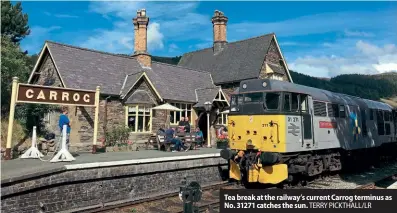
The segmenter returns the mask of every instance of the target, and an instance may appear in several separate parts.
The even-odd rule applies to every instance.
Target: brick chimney
[[[143,9],[137,11],[137,15],[134,19],[133,17],[134,31],[134,52],[133,57],[135,57],[143,66],[147,67],[151,67],[151,57],[149,53],[147,51],[147,28],[149,21],[149,17],[146,16],[146,11],[147,10]]]
[[[214,41],[213,48],[214,54],[218,53],[219,52],[223,49],[227,42],[226,37],[226,27],[228,19],[221,11],[215,10],[214,16],[212,17],[213,29],[213,37]]]

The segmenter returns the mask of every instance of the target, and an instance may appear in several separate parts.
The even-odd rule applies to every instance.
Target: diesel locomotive
[[[382,155],[387,151],[392,155],[397,153],[397,112],[390,105],[380,102],[360,98],[282,81],[267,79],[242,80],[239,87],[231,97],[228,121],[229,147],[221,151],[221,157],[229,161],[229,178],[249,183],[280,184],[291,181],[297,176],[315,176],[327,171],[332,172],[341,170],[346,161],[354,161],[360,156],[367,160],[374,159]]]

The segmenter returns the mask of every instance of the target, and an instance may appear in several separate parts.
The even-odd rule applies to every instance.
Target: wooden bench
[[[201,141],[197,141],[194,133],[188,133],[190,134],[186,134],[185,137],[185,143],[189,143],[190,144],[190,148],[195,149],[196,149],[197,145],[202,145],[203,142]]]
[[[159,149],[159,150],[164,151],[171,151],[171,147],[172,149],[175,145],[170,142],[166,142],[165,139],[165,135],[157,135],[157,141]]]

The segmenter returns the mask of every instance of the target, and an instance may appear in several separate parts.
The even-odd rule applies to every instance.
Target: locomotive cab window
[[[284,94],[284,111],[291,111],[291,94],[287,93],[288,94]]]
[[[230,104],[231,108],[230,110],[231,112],[235,112],[239,111],[239,104],[243,102],[243,96],[241,95],[233,95],[231,96],[231,100]]]
[[[255,103],[262,102],[263,100],[263,94],[262,92],[258,92],[256,93],[248,93],[244,95],[244,103]]]
[[[339,112],[340,118],[346,118],[345,106],[344,105],[340,105],[339,108]]]
[[[264,106],[265,110],[278,110],[279,108],[280,98],[280,94],[278,93],[273,93],[269,92],[271,93],[266,93],[264,94],[265,100]]]

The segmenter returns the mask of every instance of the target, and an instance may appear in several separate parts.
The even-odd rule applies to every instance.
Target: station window
[[[177,125],[183,116],[184,117],[188,117],[190,125],[191,123],[192,125],[192,104],[178,103],[170,103],[171,105],[176,107],[182,110],[183,111],[170,111],[170,124],[175,125]]]
[[[325,102],[313,101],[314,113],[315,117],[316,116],[326,117],[327,115],[326,108],[326,104]]]
[[[132,106],[127,106],[128,109],[127,122],[128,127],[131,128],[132,133],[133,132],[150,132],[151,130],[151,115],[152,111],[151,107],[143,106],[139,105],[136,105]]]
[[[224,112],[223,112],[219,114],[217,122],[217,125],[227,125],[228,123],[228,114]]]

